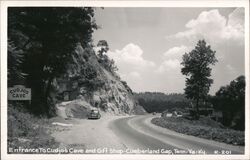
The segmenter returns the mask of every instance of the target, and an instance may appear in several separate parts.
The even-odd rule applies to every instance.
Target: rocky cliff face
[[[100,63],[100,57],[96,55],[96,54],[92,48],[83,49],[79,43],[73,56],[73,62],[68,66],[68,70],[66,74],[61,77],[57,79],[57,86],[58,92],[57,96],[61,102],[70,101],[74,101],[75,106],[73,110],[78,109],[82,107],[86,110],[94,108],[97,108],[104,112],[118,115],[119,114],[142,114],[145,112],[143,108],[138,105],[137,101],[133,98],[132,91],[125,82],[120,80],[119,76],[105,67],[110,61],[106,61],[104,65],[102,60]],[[67,115],[75,117],[74,112],[67,109]],[[70,105],[67,104],[68,108],[72,107],[72,104]],[[61,106],[62,103],[57,106]]]

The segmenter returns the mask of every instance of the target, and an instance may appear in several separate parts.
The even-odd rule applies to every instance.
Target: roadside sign
[[[13,87],[8,88],[8,100],[31,100],[31,88],[25,88],[25,86],[21,85],[16,85]]]

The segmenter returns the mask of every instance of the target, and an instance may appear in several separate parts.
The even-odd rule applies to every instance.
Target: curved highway
[[[222,143],[216,142],[211,140],[207,140],[199,138],[178,133],[168,130],[168,129],[156,126],[150,123],[150,120],[154,117],[151,115],[147,115],[145,116],[136,116],[117,119],[111,122],[109,125],[110,129],[120,138],[121,143],[130,151],[125,153],[131,153],[130,150],[141,150],[147,153],[155,152],[161,154],[218,154],[222,155],[235,154],[244,154],[244,147],[233,146]]]

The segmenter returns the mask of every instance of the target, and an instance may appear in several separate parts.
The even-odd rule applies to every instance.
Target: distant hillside
[[[185,110],[185,108],[189,107],[190,103],[189,104],[189,100],[186,99],[184,94],[175,94],[177,93],[170,94],[166,94],[158,92],[145,92],[141,93],[134,93],[135,100],[136,99],[137,99],[139,103],[139,105],[143,106],[146,111],[150,113],[153,112],[160,112],[171,109],[177,108],[180,110]]]

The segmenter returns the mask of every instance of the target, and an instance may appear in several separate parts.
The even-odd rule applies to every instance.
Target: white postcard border
[[[243,159],[250,159],[249,150],[250,150],[249,145],[249,112],[249,79],[249,19],[249,0],[214,0],[200,1],[194,0],[178,1],[102,1],[97,1],[0,1],[1,13],[1,73],[1,156],[3,160],[28,159],[26,160],[43,159],[79,159],[100,160],[104,159],[115,160],[119,159],[144,160],[142,159],[149,160],[155,159],[159,160],[174,159],[178,159],[182,160],[191,159],[205,159],[212,160],[216,159],[219,160],[226,159],[230,160]],[[68,7],[66,6],[75,7],[81,6],[102,7],[207,7],[245,7],[245,65],[246,87],[245,112],[246,116],[245,143],[245,155],[177,155],[104,155],[100,154],[92,155],[77,155],[73,154],[67,155],[54,155],[34,154],[30,155],[26,154],[7,154],[7,7],[11,7],[32,6],[49,6]]]

